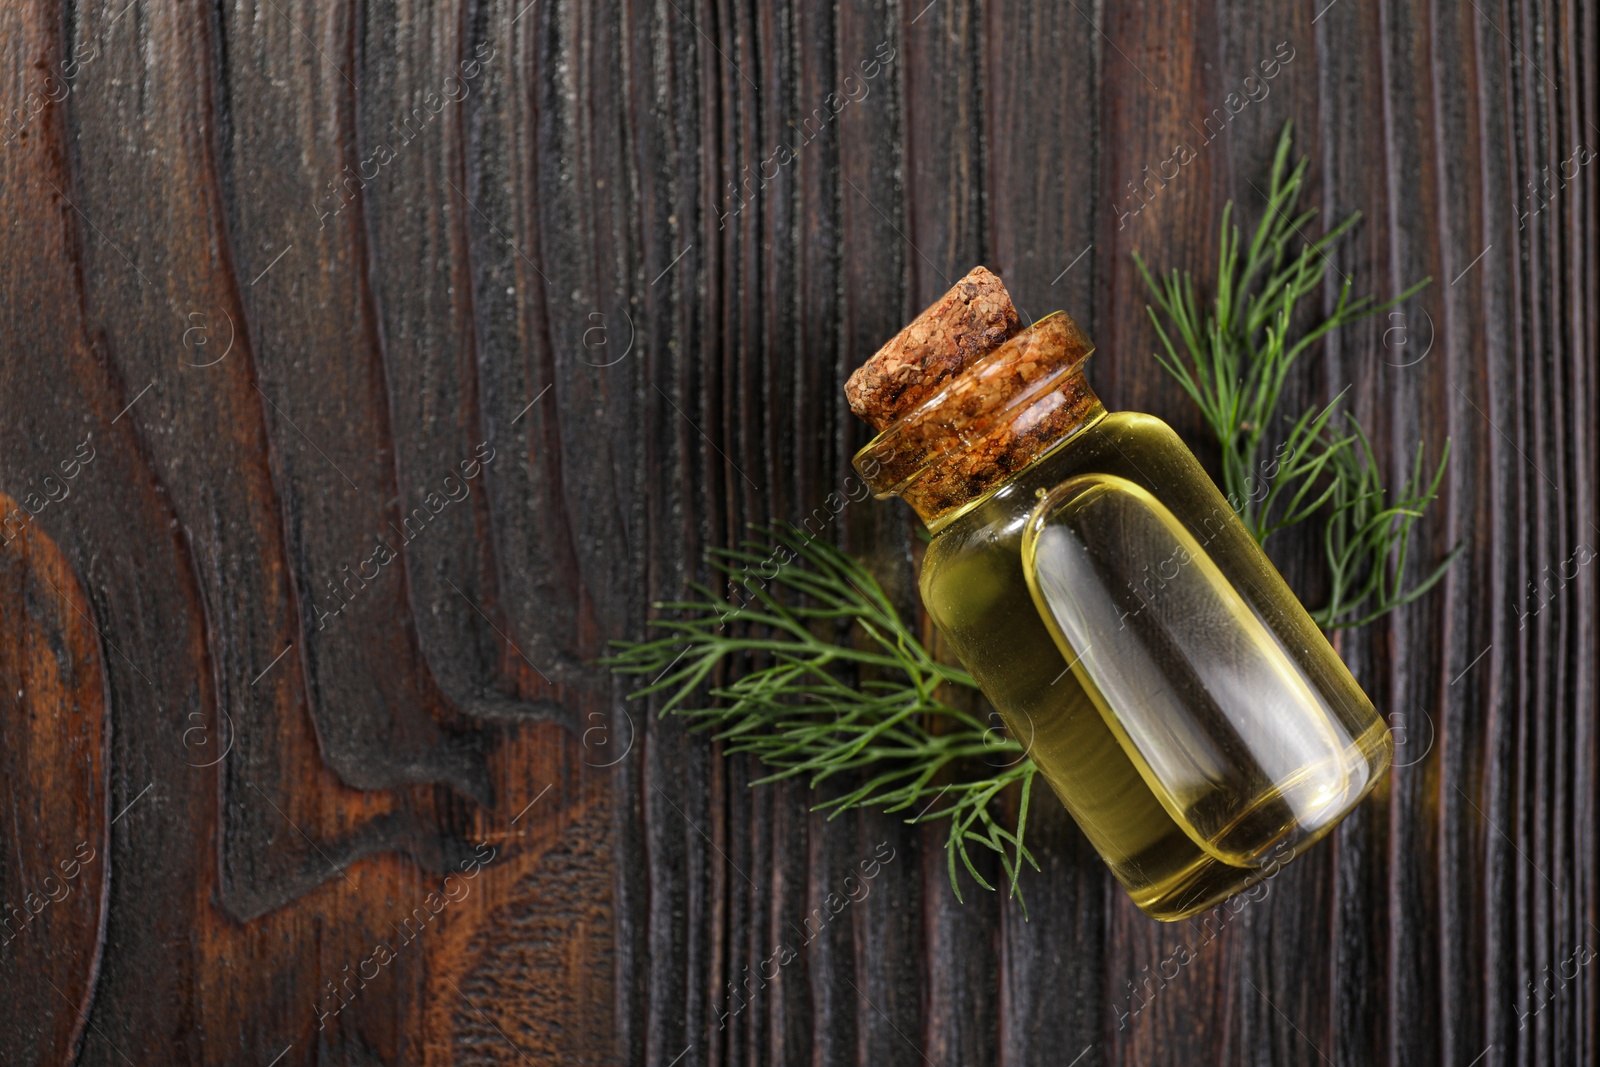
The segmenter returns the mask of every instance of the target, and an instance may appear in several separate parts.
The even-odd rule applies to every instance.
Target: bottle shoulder
[[[1136,411],[1110,411],[1011,478],[983,502],[936,532],[930,547],[930,558],[942,557],[975,539],[994,541],[1020,535],[1020,526],[1040,495],[1073,475],[1098,472],[1122,474],[1161,496],[1162,483],[1172,479],[1191,482],[1198,477],[1210,484],[1192,453],[1173,428],[1156,416]]]
[[[1114,433],[1151,434],[1174,439],[1178,438],[1177,432],[1168,424],[1157,416],[1142,412],[1129,410],[1110,412],[1092,428],[1102,433]]]

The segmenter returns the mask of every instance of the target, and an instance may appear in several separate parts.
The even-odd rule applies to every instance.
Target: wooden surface
[[[1596,846],[1596,242],[1594,166],[1597,50],[1593,7],[1564,2],[1326,0],[1288,5],[1026,0],[732,4],[719,0],[398,0],[384,5],[275,0],[7,0],[0,161],[0,510],[8,519],[0,575],[0,884],[6,909],[0,1063],[295,1064],[1592,1064],[1600,1060]],[[1195,412],[1157,368],[1131,251],[1210,276],[1222,203],[1257,213],[1273,140],[1294,119],[1324,215],[1366,214],[1333,263],[1365,293],[1436,279],[1397,319],[1375,319],[1319,348],[1291,389],[1298,406],[1346,388],[1395,472],[1418,436],[1455,454],[1415,567],[1463,542],[1465,552],[1436,593],[1339,645],[1401,737],[1398,767],[1346,826],[1220,927],[1158,926],[1136,912],[1053,802],[1036,805],[1030,921],[993,894],[955,902],[937,837],[874,814],[820,822],[799,786],[746,789],[756,770],[654,715],[590,662],[754,520],[804,517],[842,483],[863,436],[840,393],[847,372],[975,262],[1002,273],[1027,317],[1067,307],[1100,345],[1092,375],[1108,405],[1154,412],[1203,442]],[[870,561],[911,611],[917,543],[907,508],[873,501],[849,506],[829,534]],[[855,902],[747,1003],[727,992],[873,856],[892,855]],[[1141,203],[1128,192],[1183,142],[1196,156]],[[1290,582],[1317,599],[1311,546],[1283,543]]]

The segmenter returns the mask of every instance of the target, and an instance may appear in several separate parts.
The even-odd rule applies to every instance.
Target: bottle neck
[[[1071,319],[1059,312],[1045,318],[962,371],[934,395],[886,429],[858,453],[853,463],[879,498],[897,495],[911,505],[930,528],[938,529],[957,513],[994,491],[1105,412],[1082,371],[1092,346]]]

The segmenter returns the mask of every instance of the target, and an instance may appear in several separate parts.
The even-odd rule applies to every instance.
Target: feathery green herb
[[[1449,457],[1449,442],[1431,480],[1426,479],[1420,442],[1413,471],[1391,497],[1365,433],[1353,413],[1341,410],[1343,392],[1325,407],[1308,410],[1291,424],[1280,446],[1266,457],[1268,436],[1285,420],[1278,415],[1283,388],[1296,362],[1314,343],[1343,326],[1395,307],[1431,282],[1427,278],[1381,305],[1368,296],[1351,300],[1351,279],[1345,277],[1332,313],[1297,335],[1292,324],[1301,302],[1320,293],[1331,262],[1327,252],[1360,221],[1357,212],[1313,242],[1301,232],[1317,211],[1297,209],[1309,160],[1303,158],[1290,169],[1291,125],[1285,125],[1276,150],[1265,208],[1247,247],[1233,221],[1233,203],[1224,206],[1215,295],[1205,307],[1190,276],[1174,270],[1157,279],[1136,252],[1133,259],[1155,299],[1149,313],[1161,346],[1154,357],[1192,398],[1221,447],[1222,490],[1253,535],[1263,544],[1275,532],[1323,514],[1323,544],[1331,585],[1329,601],[1312,616],[1326,629],[1364,625],[1423,594],[1441,578],[1456,555],[1451,553],[1420,581],[1408,588],[1403,579],[1412,526],[1435,497]]]
[[[972,848],[997,852],[1015,895],[1023,862],[1038,866],[1023,844],[1030,787],[1037,770],[1019,743],[938,697],[941,684],[977,690],[967,671],[937,662],[907,625],[874,577],[845,553],[789,524],[755,531],[767,539],[709,553],[708,563],[727,580],[727,593],[691,582],[692,599],[655,605],[680,616],[651,620],[666,636],[644,643],[617,642],[618,652],[603,661],[618,673],[651,679],[631,696],[669,694],[661,710],[686,717],[724,743],[724,753],[753,753],[773,772],[752,785],[800,776],[813,788],[842,772],[855,771],[841,793],[816,805],[833,817],[858,807],[909,813],[908,823],[948,821],[947,860],[951,882],[959,899],[958,862],[981,887],[993,889],[972,861]],[[1014,783],[1022,790],[1016,826],[1009,830],[994,818],[991,801]],[[693,703],[719,666],[742,674],[705,692],[711,704]],[[975,762],[1009,759],[1002,769]]]

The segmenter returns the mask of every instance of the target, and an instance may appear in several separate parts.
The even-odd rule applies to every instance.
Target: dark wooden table
[[[307,0],[7,0],[0,184],[0,498],[6,518],[0,598],[0,880],[5,906],[0,1060],[7,1064],[1226,1064],[1595,1064],[1597,1056],[1596,683],[1596,169],[1595,9],[1566,2],[1323,0],[1286,5],[926,0],[800,4],[447,0],[317,4]],[[846,373],[974,262],[1002,272],[1028,314],[1067,307],[1100,344],[1093,376],[1108,405],[1154,412],[1203,445],[1197,413],[1158,368],[1131,251],[1211,277],[1222,203],[1259,212],[1272,144],[1292,118],[1325,216],[1367,216],[1333,259],[1360,294],[1436,279],[1396,320],[1374,319],[1318,348],[1291,388],[1302,406],[1345,388],[1395,472],[1419,438],[1455,454],[1412,566],[1466,545],[1438,590],[1339,646],[1401,736],[1399,765],[1359,814],[1219,929],[1152,924],[1131,907],[1054,802],[1037,804],[1028,920],[1000,896],[952,897],[938,835],[874,814],[822,822],[800,786],[747,789],[757,770],[636,703],[592,661],[753,521],[806,515],[841,484],[864,433],[841,402]],[[894,850],[869,892],[736,1014],[727,990],[877,848]],[[896,502],[850,505],[829,534],[870,562],[909,611],[918,543],[908,510]],[[1129,191],[1187,143],[1195,158],[1138,200]],[[1315,559],[1290,540],[1283,568],[1313,598]]]

